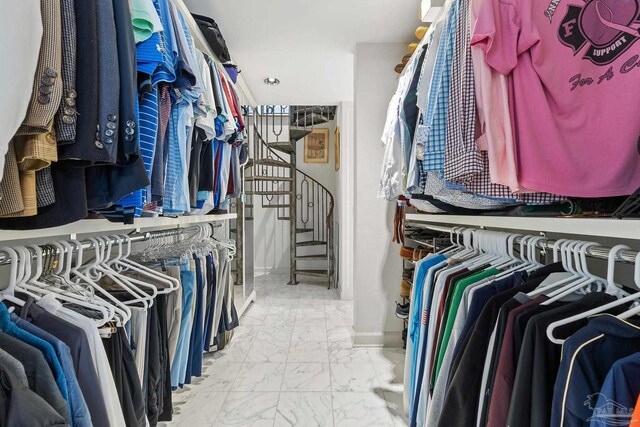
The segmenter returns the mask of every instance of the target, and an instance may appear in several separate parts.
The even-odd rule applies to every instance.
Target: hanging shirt
[[[55,299],[54,295],[46,295],[37,302],[37,304],[51,313],[80,328],[86,337],[94,366],[98,379],[99,386],[96,392],[101,394],[104,400],[107,411],[107,418],[110,425],[124,425],[125,422],[118,398],[116,388],[107,357],[97,328],[95,322],[69,309],[62,307],[61,303]]]
[[[135,43],[139,43],[144,41],[151,37],[152,34],[162,30],[163,28],[159,17],[156,11],[152,0],[131,0],[129,3],[130,5]]]
[[[631,423],[633,414],[632,411],[636,402],[636,398],[640,393],[640,353],[634,353],[634,354],[616,361],[607,375],[604,382],[597,399],[590,422],[590,427],[607,427],[611,425],[612,415],[615,417],[616,422],[624,423],[628,420]],[[609,409],[615,407],[615,411]]]
[[[616,361],[640,351],[640,328],[637,324],[622,320],[608,314],[604,314],[593,317],[586,326],[567,339],[563,345],[562,359],[554,388],[551,421],[552,425],[561,427],[566,426],[583,425],[593,414],[593,408],[597,408],[597,398],[607,374]],[[585,399],[590,401],[585,405]]]
[[[23,366],[15,371],[11,370],[12,366],[1,363],[0,368],[0,374],[3,380],[0,386],[1,393],[0,398],[4,409],[0,415],[2,426],[15,427],[29,425],[70,425],[68,416],[66,403],[60,394],[52,375],[42,354],[36,349],[13,337],[0,332],[0,344],[5,352],[18,361]]]
[[[636,147],[640,129],[640,81],[638,77],[640,48],[638,33],[634,29],[640,22],[635,1],[618,2],[569,0],[544,3],[528,0],[509,0],[487,3],[479,13],[471,42],[483,50],[487,63],[502,75],[512,75],[518,179],[520,185],[535,190],[576,197],[604,197],[632,194],[640,185],[640,164]]]
[[[27,297],[24,305],[19,311],[20,318],[28,321],[59,339],[69,347],[75,372],[81,389],[84,395],[91,416],[92,422],[95,426],[107,426],[107,413],[104,399],[102,395],[96,392],[99,386],[99,382],[92,360],[88,342],[80,328],[50,313],[35,303],[33,298]]]
[[[78,383],[69,347],[52,335],[13,314],[11,315],[12,321],[20,328],[46,341],[52,345],[60,362],[65,375],[69,397],[68,404],[70,411],[70,418],[73,426],[85,426],[90,427],[94,425],[92,422],[88,407],[83,394]]]
[[[514,427],[521,426],[541,427],[550,425],[554,395],[554,387],[561,362],[562,347],[552,343],[548,339],[546,333],[548,327],[552,322],[572,316],[616,300],[613,296],[600,292],[595,292],[588,294],[578,301],[560,306],[536,315],[529,320],[523,339],[515,377],[511,403],[509,409],[508,424]],[[558,338],[565,339],[587,324],[588,319],[583,319],[557,329],[555,333]],[[610,313],[618,313],[625,308],[621,307],[610,309]]]

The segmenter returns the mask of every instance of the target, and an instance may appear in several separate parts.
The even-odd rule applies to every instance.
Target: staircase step
[[[291,165],[288,163],[280,160],[270,159],[250,159],[247,164],[247,166],[259,165],[266,166],[270,166],[287,168],[291,168]]]
[[[321,254],[319,255],[312,255],[296,256],[297,261],[298,260],[305,261],[311,261],[315,260],[326,261],[328,260],[328,256],[325,254]]]
[[[314,229],[312,228],[297,228],[296,231],[298,233],[305,233],[314,231]]]
[[[293,178],[289,177],[264,176],[260,176],[258,177],[246,177],[245,180],[248,181],[265,181],[269,182],[274,181],[282,181],[289,182],[293,181]]]
[[[263,208],[290,208],[291,206],[292,205],[286,204],[276,204],[274,205],[268,204],[266,205],[262,205]]]
[[[327,123],[330,119],[324,115],[320,114],[319,110],[316,112],[308,112],[298,119],[291,124],[294,126],[316,126],[320,124]]]
[[[293,146],[289,143],[271,143],[273,144],[268,144],[268,147],[272,149],[276,150],[289,154],[291,154],[295,153],[295,147]]]
[[[312,133],[312,131],[304,128],[294,127],[290,127],[289,130],[289,137],[292,142],[296,142],[302,139],[311,133]]]
[[[298,242],[297,241],[296,246],[300,247],[315,246],[327,245],[326,244],[328,243],[325,241],[317,241],[314,240],[310,241]]]
[[[268,191],[264,190],[266,191],[248,191],[244,194],[249,195],[289,195],[292,193],[289,191]]]
[[[300,275],[318,277],[329,277],[329,273],[328,270],[296,270],[296,275]]]

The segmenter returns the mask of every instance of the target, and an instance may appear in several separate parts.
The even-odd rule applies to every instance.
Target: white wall
[[[353,260],[354,252],[353,248],[354,242],[353,236],[355,217],[353,213],[353,207],[355,188],[355,168],[354,157],[355,153],[354,114],[354,106],[352,101],[340,103],[337,114],[338,125],[340,129],[341,147],[341,166],[336,179],[336,199],[338,203],[337,215],[338,229],[337,239],[338,243],[338,280],[341,300],[353,300],[353,279],[354,275]]]
[[[298,148],[296,160],[298,169],[312,177],[326,187],[335,197],[336,193],[336,181],[337,173],[335,170],[335,129],[337,125],[337,120],[333,120],[323,124],[315,125],[314,128],[321,129],[329,129],[329,152],[328,163],[304,163],[304,140],[298,141]]]
[[[354,274],[353,289],[354,311],[354,342],[358,345],[401,345],[402,322],[395,317],[395,301],[399,299],[399,293],[402,270],[398,244],[391,243],[393,219],[395,208],[392,203],[376,198],[384,148],[380,140],[385,122],[387,107],[397,85],[397,75],[393,69],[406,50],[406,44],[367,44],[356,45],[355,66],[355,95],[354,99],[355,117],[355,187],[353,215],[355,215],[354,242]]]

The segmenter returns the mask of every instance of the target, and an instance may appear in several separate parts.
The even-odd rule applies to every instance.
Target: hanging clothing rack
[[[157,238],[162,238],[166,237],[179,236],[199,229],[198,225],[189,227],[184,227],[166,230],[161,230],[142,232],[133,232],[127,235],[131,243],[142,242]],[[89,240],[82,240],[80,243],[83,250],[89,250],[95,248],[95,243]],[[4,252],[0,250],[0,265],[6,265],[10,263],[11,259]],[[108,239],[111,244],[116,245],[123,240],[118,238],[117,235],[111,235]],[[222,224],[213,222],[211,223],[205,223],[214,229],[222,227]],[[33,249],[28,248],[33,259],[35,259],[36,255]],[[77,248],[73,248],[74,252],[78,250]],[[66,248],[64,252],[66,254]],[[125,234],[120,234],[121,236]]]
[[[456,228],[461,229],[476,230],[480,230],[479,228],[467,227],[450,227],[412,222],[408,221],[413,226],[434,231],[450,233]],[[610,252],[611,252],[611,248],[602,246],[594,246],[586,250],[586,255],[592,258],[607,260]],[[631,250],[624,250],[619,252],[616,258],[616,261],[628,264],[634,264],[637,255],[639,251]],[[548,239],[546,238],[536,243],[536,246],[544,251],[549,250],[553,250],[556,240]],[[522,237],[518,237],[514,240],[514,244],[520,243]]]

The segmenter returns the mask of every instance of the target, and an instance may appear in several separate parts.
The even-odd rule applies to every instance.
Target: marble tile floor
[[[321,284],[303,283],[295,287],[286,285],[287,277],[279,275],[268,275],[257,278],[256,288],[258,299],[243,316],[231,342],[224,350],[205,356],[203,376],[173,395],[175,416],[172,422],[158,424],[162,427],[186,426],[191,427],[209,426],[262,427],[300,426],[305,427],[369,427],[378,426],[399,427],[409,425],[402,409],[402,391],[404,352],[401,348],[354,348],[351,341],[353,310],[351,302],[340,301],[337,292]]]

